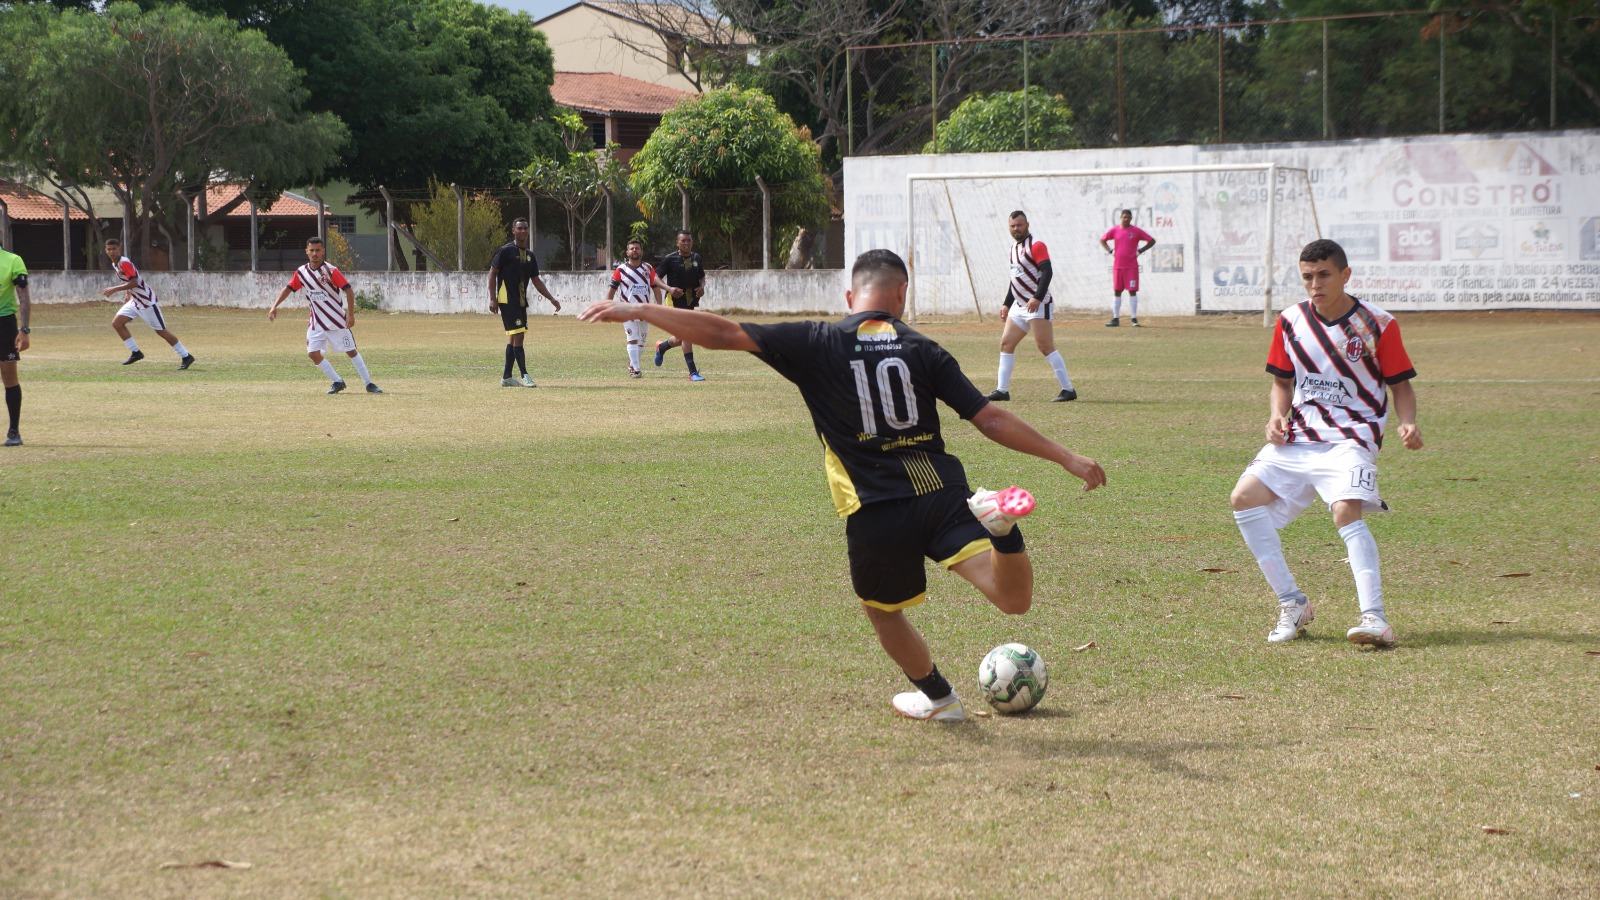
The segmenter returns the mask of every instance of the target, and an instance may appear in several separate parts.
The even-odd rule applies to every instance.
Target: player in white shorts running
[[[313,236],[307,242],[305,250],[309,263],[300,266],[269,309],[269,321],[275,321],[278,308],[290,294],[304,288],[307,292],[309,323],[306,335],[307,353],[310,359],[332,382],[328,394],[338,394],[347,386],[323,354],[327,350],[343,351],[351,359],[369,394],[384,393],[372,380],[364,361],[356,346],[352,330],[356,307],[353,289],[337,267],[325,262],[325,247],[322,238]]]
[[[660,303],[662,293],[668,287],[657,278],[654,267],[643,260],[643,246],[640,240],[630,240],[626,246],[626,259],[613,270],[605,300],[612,301],[620,296],[621,302],[639,304]],[[628,370],[630,377],[641,378],[641,353],[648,336],[649,324],[642,320],[631,320],[624,323],[629,365]]]
[[[1279,533],[1319,496],[1328,504],[1347,550],[1357,589],[1360,619],[1346,634],[1357,645],[1390,647],[1398,640],[1385,615],[1376,542],[1362,517],[1366,510],[1388,510],[1378,493],[1376,461],[1388,416],[1390,392],[1403,446],[1414,451],[1424,445],[1416,422],[1417,402],[1411,381],[1416,374],[1402,342],[1395,317],[1344,292],[1352,271],[1339,244],[1326,239],[1310,242],[1300,256],[1301,277],[1310,298],[1280,313],[1266,367],[1275,378],[1269,398],[1268,442],[1242,474],[1230,498],[1239,529],[1280,604],[1279,617],[1267,640],[1282,643],[1300,636],[1315,617],[1313,607],[1297,585],[1283,557]]]
[[[188,370],[195,360],[174,333],[167,329],[155,292],[145,281],[130,259],[124,255],[120,239],[112,238],[104,243],[104,252],[113,265],[116,274],[124,283],[102,290],[103,296],[109,299],[119,292],[128,292],[128,298],[113,318],[112,327],[130,351],[130,355],[122,365],[130,365],[145,358],[126,325],[136,318],[144,322],[170,345],[179,357],[180,369]]]

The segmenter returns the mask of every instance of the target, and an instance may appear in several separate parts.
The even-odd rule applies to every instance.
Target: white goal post
[[[911,275],[906,317],[914,323],[918,310],[999,310],[1008,281],[1009,215],[1015,209],[1027,213],[1032,234],[1047,246],[1055,270],[1050,289],[1058,308],[1109,309],[1112,296],[1110,261],[1098,241],[1124,209],[1133,211],[1134,223],[1158,241],[1141,261],[1140,303],[1147,315],[1262,309],[1264,324],[1272,324],[1275,288],[1298,284],[1297,260],[1302,245],[1321,236],[1308,170],[1274,163],[990,172],[913,173],[906,177],[907,263]]]

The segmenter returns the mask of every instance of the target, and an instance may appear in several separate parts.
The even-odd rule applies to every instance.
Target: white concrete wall
[[[800,314],[843,315],[848,276],[844,270],[709,271],[701,308],[713,311],[737,311],[759,314]],[[425,313],[488,312],[487,273],[385,273],[353,272],[348,275],[357,291],[380,291],[384,310]],[[286,284],[291,273],[212,273],[156,272],[146,276],[164,306],[209,306],[266,309]],[[31,297],[35,303],[75,303],[102,300],[100,290],[115,283],[109,272],[40,272],[30,275]],[[543,282],[563,304],[563,314],[571,314],[605,296],[609,274],[601,272],[572,273],[556,272],[542,275]],[[535,294],[531,308],[536,314],[553,312],[549,304]],[[304,306],[291,297],[284,307]]]

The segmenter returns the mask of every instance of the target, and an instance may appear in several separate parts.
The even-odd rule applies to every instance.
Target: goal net
[[[1058,309],[1109,311],[1112,299],[1111,258],[1101,246],[1100,238],[1130,209],[1134,224],[1157,241],[1140,259],[1139,309],[1140,315],[1188,315],[1200,312],[1262,311],[1269,324],[1273,311],[1301,300],[1297,259],[1304,244],[1321,236],[1307,170],[1272,164],[1061,171],[913,174],[908,177],[911,289],[908,315],[943,313],[996,314],[1004,300],[1009,279],[1009,213],[1025,211],[1033,237],[1046,245],[1054,268],[1050,288]]]

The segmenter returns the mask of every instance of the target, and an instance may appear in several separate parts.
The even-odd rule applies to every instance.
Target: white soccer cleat
[[[521,377],[520,382],[521,386],[529,388],[537,387],[535,383],[532,379],[530,374],[524,373]]]
[[[981,488],[968,499],[968,506],[972,513],[993,536],[1003,536],[1011,532],[1015,523],[1032,512],[1035,507],[1035,500],[1030,493],[1019,487],[1012,486],[999,491],[989,491]]]
[[[897,713],[905,717],[921,721],[954,722],[964,721],[966,717],[964,709],[958,696],[953,693],[942,703],[936,704],[920,691],[912,691],[898,694],[893,698],[893,704]]]
[[[1280,603],[1280,615],[1276,626],[1269,633],[1267,640],[1274,643],[1291,641],[1303,635],[1307,626],[1314,620],[1314,609],[1309,601]]]
[[[1370,613],[1364,613],[1357,624],[1347,631],[1347,639],[1356,645],[1389,648],[1394,646],[1398,641],[1397,636],[1384,617]]]

